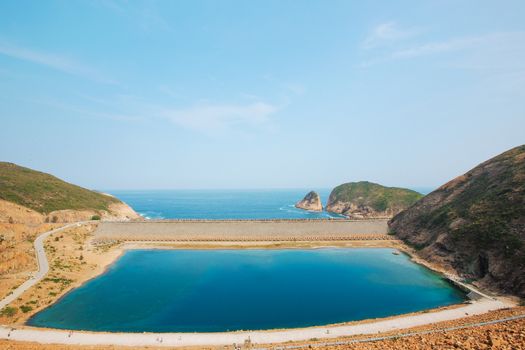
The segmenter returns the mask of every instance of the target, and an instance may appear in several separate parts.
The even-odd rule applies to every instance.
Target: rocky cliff
[[[313,211],[321,211],[324,209],[323,208],[320,197],[315,191],[311,191],[300,201],[295,204],[295,207],[306,210]]]
[[[418,254],[423,258],[453,269],[466,278],[473,279],[479,284],[525,297],[525,144],[493,158],[479,165],[465,174],[454,179],[423,198],[413,206],[394,217],[389,223],[390,231],[418,250]]]
[[[326,208],[327,211],[342,214],[350,218],[358,219],[377,218],[389,218],[410,206],[423,196],[415,191],[402,188],[388,187],[365,181],[342,184],[336,187],[330,194]]]

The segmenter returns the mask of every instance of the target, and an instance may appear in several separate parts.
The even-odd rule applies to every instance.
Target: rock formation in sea
[[[342,184],[333,189],[329,197],[326,209],[328,211],[341,214],[353,219],[390,218],[413,204],[423,196],[419,193],[408,189],[392,187],[387,187],[377,184],[365,181]]]
[[[419,256],[427,260],[453,270],[476,284],[525,297],[525,145],[521,145],[501,154],[477,166],[465,174],[458,177],[445,184],[393,218],[389,223],[390,231],[416,249]]]
[[[303,199],[295,204],[295,207],[306,210],[313,211],[321,211],[324,209],[323,208],[320,197],[318,193],[314,191],[310,191]]]

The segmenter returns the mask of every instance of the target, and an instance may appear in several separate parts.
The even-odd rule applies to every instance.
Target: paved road
[[[66,225],[56,229],[43,233],[36,238],[34,242],[34,247],[36,254],[38,265],[38,271],[34,272],[31,278],[26,281],[14,290],[10,294],[0,301],[0,310],[16,299],[21,295],[27,290],[37,283],[46,275],[49,270],[49,264],[45,253],[44,246],[44,242],[47,237],[52,234],[66,229],[72,227],[81,225],[86,222],[79,222]]]
[[[502,301],[484,298],[471,304],[466,304],[457,308],[397,317],[390,319],[376,320],[366,323],[326,327],[316,327],[271,331],[249,331],[206,333],[105,333],[44,329],[23,327],[16,329],[5,326],[0,326],[0,339],[8,339],[20,341],[30,341],[49,344],[100,345],[142,346],[203,346],[241,344],[249,338],[253,344],[282,343],[289,341],[303,341],[315,338],[332,338],[361,335],[373,335],[378,338],[380,333],[417,327],[434,323],[459,319],[464,317],[482,314],[491,311],[509,307],[514,305]]]

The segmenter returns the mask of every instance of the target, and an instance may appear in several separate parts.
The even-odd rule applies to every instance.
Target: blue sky
[[[0,1],[0,159],[42,170],[89,188],[104,189],[329,187],[348,181],[367,180],[393,186],[423,187],[440,185],[488,158],[525,142],[525,1],[320,1],[15,1]]]

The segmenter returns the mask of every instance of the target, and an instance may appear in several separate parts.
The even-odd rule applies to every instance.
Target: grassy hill
[[[465,174],[447,183],[428,195],[412,207],[393,218],[390,223],[390,229],[408,243],[416,247],[423,258],[449,266],[468,278],[477,279],[480,283],[499,287],[499,289],[525,296],[525,145],[521,145],[501,154],[479,165]]]
[[[85,209],[98,210],[108,210],[108,206],[112,203],[121,203],[118,199],[83,188],[66,182],[46,173],[40,172],[11,163],[4,162],[0,162],[0,199],[12,202],[32,209],[38,212],[46,214],[56,210],[68,209],[79,210]]]
[[[341,213],[346,215],[358,212],[367,217],[366,213],[376,214],[392,215],[410,206],[423,197],[420,193],[408,189],[392,187],[386,187],[378,184],[365,181],[342,184],[333,189],[330,195],[327,206],[327,210]]]

